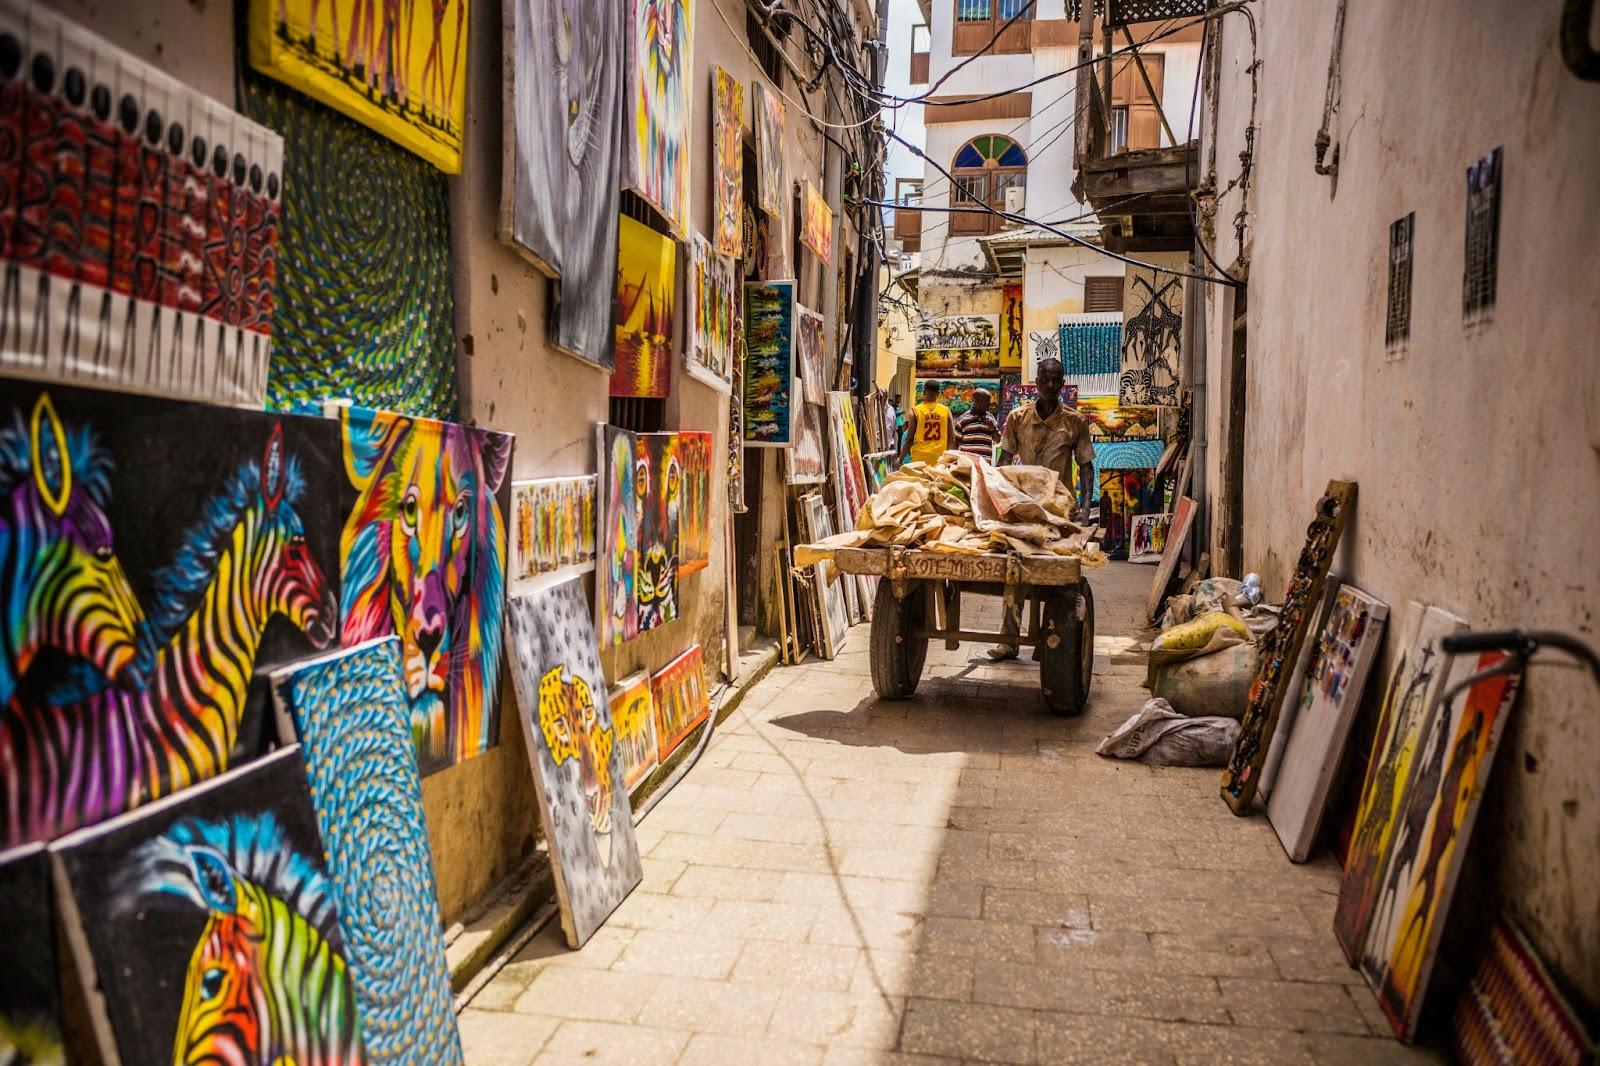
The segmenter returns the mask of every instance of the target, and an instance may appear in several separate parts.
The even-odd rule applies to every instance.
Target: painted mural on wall
[[[611,397],[666,397],[670,392],[672,355],[675,342],[676,263],[677,249],[673,240],[628,217],[619,219],[617,274],[615,282],[615,360],[610,382]]]
[[[739,315],[740,290],[734,261],[716,253],[705,238],[696,232],[691,238],[686,253],[686,276],[688,288],[685,313],[686,337],[684,349],[685,369],[688,374],[722,392],[731,390],[734,321]]]
[[[790,447],[794,441],[794,415],[796,372],[796,283],[790,280],[745,284],[745,355],[743,399],[744,414],[743,439],[746,446]]]
[[[266,383],[266,405],[274,410],[292,410],[334,399],[426,417],[453,419],[457,411],[455,316],[446,179],[436,169],[358,124],[267,79],[245,72],[241,78],[244,110],[283,136],[285,148],[273,353]]]
[[[634,581],[637,603],[638,630],[642,633],[677,618],[679,607],[680,544],[684,478],[679,436],[674,433],[645,433],[637,435],[634,486],[638,509],[638,562]]]
[[[180,1061],[287,1062],[325,1066],[366,1062],[361,1021],[333,884],[328,874],[299,746],[292,746],[128,816],[73,834],[55,846],[76,914],[77,935],[69,937],[85,994],[103,988],[109,1032],[92,1034],[102,1055],[128,1064]]]
[[[625,182],[662,213],[676,235],[686,233],[689,219],[689,125],[692,108],[693,0],[631,0],[632,27],[627,39],[630,76],[627,116],[631,134],[625,138]],[[614,41],[603,41],[602,46],[614,46]]]
[[[317,0],[250,0],[248,31],[250,64],[258,70],[339,111],[415,153],[447,173],[460,173],[466,97],[466,61],[469,0],[436,0],[429,4],[378,4],[373,0],[355,0],[345,5]]]
[[[640,446],[636,434],[601,423],[598,432],[602,461],[601,490],[604,502],[600,546],[600,568],[596,583],[597,608],[595,613],[601,645],[608,648],[632,639],[638,634],[638,610],[635,584],[639,552],[639,511],[636,484],[637,451]]]
[[[785,118],[785,103],[777,94],[758,81],[754,85],[754,115],[756,139],[758,203],[763,212],[781,222],[785,217],[785,200],[788,195],[787,167],[783,153]]]
[[[711,242],[715,252],[735,259],[742,255],[743,141],[744,86],[718,65],[712,69],[713,100],[712,121],[712,188],[713,226]]]
[[[398,639],[387,637],[286,668],[272,675],[282,741],[299,743],[329,872],[368,1055],[374,1064],[440,1063],[445,1066],[462,1062],[421,791]]]
[[[339,445],[335,422],[0,379],[0,541],[6,548],[8,594],[0,605],[5,640],[0,656],[0,765],[18,768],[0,776],[0,847],[49,838],[108,818],[217,774],[262,746],[267,694],[252,674],[331,646],[337,633]]]
[[[1144,268],[1130,268],[1128,272],[1128,293],[1123,329],[1119,398],[1123,404],[1176,405],[1179,401],[1179,376],[1181,365],[1181,338],[1184,303],[1184,279],[1180,276]]]
[[[472,758],[499,743],[500,644],[505,602],[507,522],[512,436],[473,427],[358,408],[340,408],[347,515],[341,535],[340,639],[347,646],[390,634],[400,637],[413,733],[423,774]]]
[[[0,371],[179,397],[260,405],[272,352],[283,173],[282,138],[39,4],[25,3],[0,6],[0,30],[13,45],[0,98],[0,259],[6,294],[0,310]]]
[[[613,365],[611,280],[615,273],[624,114],[624,49],[617,47],[629,18],[626,0],[508,0],[504,8],[507,96],[504,114],[500,235],[558,282],[550,320],[550,339],[557,348],[607,370]]]
[[[506,651],[516,691],[525,716],[524,731],[557,890],[563,928],[571,948],[580,947],[642,879],[643,873],[623,766],[588,607],[579,582],[573,580],[511,600]]]
[[[711,545],[710,504],[713,437],[709,432],[685,431],[678,433],[680,458],[682,467],[682,492],[679,523],[679,575],[693,573],[708,566]]]
[[[803,209],[800,236],[801,242],[812,251],[825,263],[831,263],[833,248],[833,212],[826,200],[811,181],[808,177],[801,182],[801,201]]]
[[[610,692],[609,701],[615,727],[616,746],[620,756],[624,783],[630,794],[648,777],[658,764],[658,748],[655,730],[654,709],[649,674],[642,670],[621,680]]]
[[[536,583],[548,583],[593,570],[596,556],[596,504],[597,478],[593,474],[574,477],[542,478],[511,483],[511,530],[508,575],[512,591],[527,591]]]
[[[695,728],[709,717],[710,707],[702,647],[696,643],[651,677],[652,695],[656,718],[659,759],[665,762]]]
[[[0,941],[6,945],[7,965],[0,969],[0,1061],[25,1066],[65,1063],[55,928],[55,912],[50,861],[43,845],[36,844],[0,853],[0,896],[7,904],[0,912]]]

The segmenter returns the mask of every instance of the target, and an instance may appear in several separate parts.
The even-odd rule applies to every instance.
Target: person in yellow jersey
[[[928,380],[922,384],[922,402],[913,406],[901,448],[900,460],[935,463],[945,451],[954,447],[951,410],[939,400],[941,387],[938,381]]]

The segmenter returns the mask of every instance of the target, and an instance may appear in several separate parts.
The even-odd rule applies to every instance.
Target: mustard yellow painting
[[[465,104],[466,41],[469,0],[251,0],[249,12],[249,60],[253,67],[364,124],[448,173],[460,173]]]

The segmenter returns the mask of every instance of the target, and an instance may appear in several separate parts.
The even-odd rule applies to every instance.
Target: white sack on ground
[[[1129,718],[1095,748],[1098,754],[1108,757],[1138,759],[1154,765],[1217,767],[1226,765],[1238,740],[1241,723],[1227,718],[1190,718],[1176,712],[1165,699],[1148,700],[1141,710]]]

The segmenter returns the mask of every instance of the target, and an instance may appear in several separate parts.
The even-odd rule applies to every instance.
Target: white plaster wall
[[[1559,3],[1461,5],[1443,0],[1389,0],[1349,6],[1345,31],[1338,181],[1313,174],[1313,140],[1321,116],[1332,16],[1326,5],[1258,5],[1262,84],[1251,211],[1245,559],[1280,596],[1315,498],[1331,477],[1357,480],[1361,494],[1334,570],[1390,603],[1397,624],[1408,598],[1442,605],[1482,628],[1522,625],[1564,629],[1597,643],[1596,595],[1600,584],[1600,457],[1595,438],[1600,312],[1594,281],[1600,210],[1600,85],[1578,81],[1562,66],[1557,39]],[[1596,690],[1572,671],[1535,669],[1499,757],[1474,849],[1512,910],[1560,975],[1592,1003],[1600,1003],[1600,778],[1593,772],[1600,741]],[[1464,329],[1461,311],[1466,166],[1498,145],[1504,145],[1498,302],[1490,325]],[[1411,337],[1405,357],[1390,361],[1383,340],[1388,225],[1411,210],[1417,218]],[[1249,100],[1249,42],[1241,16],[1226,16],[1218,157],[1224,184],[1234,172]],[[1210,425],[1217,440],[1223,300],[1212,292]],[[1235,192],[1223,200],[1219,257],[1233,266]]]
[[[989,263],[976,237],[950,234],[951,215],[940,210],[925,210],[922,215],[921,267],[924,277],[937,277],[945,271],[989,271]],[[957,151],[974,137],[987,134],[1005,134],[1026,145],[1030,123],[1028,119],[994,119],[988,120],[929,124],[926,129],[926,153],[948,172]],[[927,167],[923,190],[923,207],[940,209],[953,206],[953,192],[950,181],[932,167]]]

